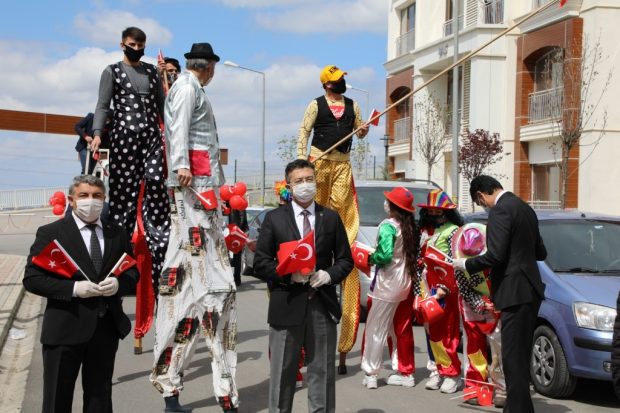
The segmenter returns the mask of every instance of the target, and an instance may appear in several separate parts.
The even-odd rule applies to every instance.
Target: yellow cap
[[[320,75],[320,80],[322,84],[329,82],[335,82],[340,80],[343,76],[348,73],[343,71],[334,65],[329,65],[324,67]]]

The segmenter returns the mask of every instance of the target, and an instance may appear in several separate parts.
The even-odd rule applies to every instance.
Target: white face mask
[[[91,223],[99,219],[101,212],[103,208],[103,201],[99,199],[88,198],[90,199],[80,199],[76,201],[76,207],[74,210],[75,214],[83,221],[87,223]]]
[[[303,182],[292,187],[293,197],[298,201],[302,203],[306,203],[310,202],[315,198],[316,192],[316,182]]]
[[[385,213],[389,215],[390,213],[390,208],[389,203],[386,199],[384,202],[384,207],[383,205]]]

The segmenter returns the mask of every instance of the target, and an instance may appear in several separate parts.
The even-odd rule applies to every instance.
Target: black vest
[[[127,129],[133,132],[138,133],[147,128],[159,128],[158,118],[159,114],[157,108],[157,84],[158,80],[156,68],[152,65],[145,63],[141,63],[146,70],[149,80],[149,94],[145,96],[139,95],[136,90],[131,84],[128,76],[125,72],[121,63],[119,62],[110,65],[115,82],[113,90],[114,122],[114,129],[121,128]]]
[[[325,96],[316,98],[318,109],[316,120],[314,126],[314,132],[311,145],[323,151],[327,150],[341,139],[351,133],[354,127],[355,115],[353,100],[344,96],[344,113],[340,119],[335,118],[329,107]],[[351,150],[352,138],[335,148],[340,152],[347,153]]]

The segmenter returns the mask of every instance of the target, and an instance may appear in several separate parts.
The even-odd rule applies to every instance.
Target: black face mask
[[[442,225],[446,222],[446,219],[444,215],[428,215],[427,218],[432,225],[436,228],[440,227]]]
[[[338,94],[342,94],[346,92],[346,82],[344,78],[344,76],[342,79],[337,82],[333,82],[332,81],[330,90],[334,93]]]
[[[138,62],[144,54],[144,48],[136,50],[132,48],[129,46],[125,45],[124,53],[127,58],[130,62]]]

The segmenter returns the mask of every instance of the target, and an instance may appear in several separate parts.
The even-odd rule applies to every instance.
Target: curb
[[[7,338],[8,334],[24,296],[25,292],[22,282],[23,274],[26,262],[26,257],[14,255],[0,255],[0,353],[1,353]]]

